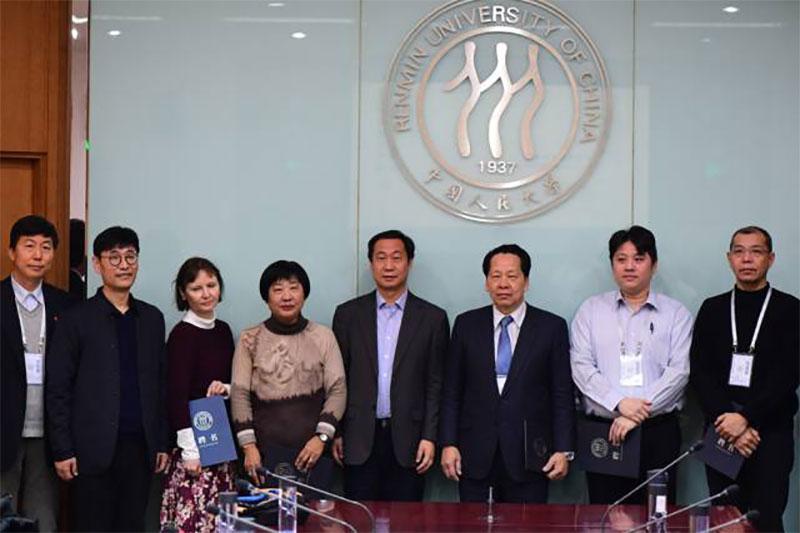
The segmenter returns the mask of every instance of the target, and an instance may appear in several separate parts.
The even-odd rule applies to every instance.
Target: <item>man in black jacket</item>
[[[142,531],[152,475],[166,468],[167,454],[165,325],[162,313],[151,305],[133,298],[130,292],[138,270],[139,241],[136,233],[129,228],[111,227],[100,233],[94,241],[92,262],[95,270],[102,278],[103,285],[92,298],[73,308],[63,316],[54,340],[48,368],[47,406],[49,431],[57,475],[73,484],[74,528],[80,531]]]
[[[44,416],[44,372],[46,357],[56,322],[61,314],[71,303],[70,297],[63,291],[44,282],[44,277],[50,269],[59,241],[55,226],[40,216],[30,215],[17,220],[10,231],[9,253],[12,263],[12,274],[0,282],[0,324],[2,348],[0,352],[0,392],[2,396],[0,426],[0,467],[3,493],[9,493],[23,505],[18,511],[21,515],[38,520],[40,531],[53,531],[56,527],[58,495],[56,479],[47,450]]]
[[[743,511],[756,508],[761,514],[755,525],[760,531],[783,531],[782,516],[788,500],[789,478],[794,458],[793,420],[798,408],[797,388],[800,381],[800,332],[800,301],[795,297],[773,288],[767,281],[767,273],[775,259],[770,235],[762,228],[750,226],[735,231],[727,256],[736,280],[734,290],[706,299],[698,312],[692,341],[690,382],[698,395],[707,426],[734,446],[746,459],[736,479],[731,479],[707,465],[706,470],[710,493],[715,494],[735,482],[741,487],[733,502]]]
[[[421,500],[424,489],[424,474],[434,462],[443,362],[449,335],[449,326],[446,314],[442,309],[410,293],[407,287],[407,278],[414,256],[414,242],[398,230],[389,230],[373,236],[368,243],[368,256],[377,290],[344,303],[337,307],[333,320],[333,330],[340,346],[347,376],[347,410],[334,446],[334,457],[345,465],[345,492],[348,497],[363,500]]]
[[[460,501],[486,501],[492,486],[495,501],[517,503],[547,503],[548,481],[560,479],[568,474],[569,462],[574,455],[575,421],[573,386],[570,371],[569,342],[566,323],[563,318],[527,304],[524,297],[529,285],[531,259],[527,252],[515,243],[497,247],[486,254],[483,263],[487,291],[492,299],[492,305],[465,312],[457,316],[446,361],[441,412],[440,441],[443,448],[441,462],[446,478],[459,482]]]

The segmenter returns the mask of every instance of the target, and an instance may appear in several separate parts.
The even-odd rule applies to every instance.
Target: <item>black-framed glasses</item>
[[[130,266],[136,265],[138,261],[138,254],[134,253],[121,254],[111,253],[112,254],[107,254],[101,257],[105,257],[112,266],[117,267],[121,265],[123,258],[126,264]]]

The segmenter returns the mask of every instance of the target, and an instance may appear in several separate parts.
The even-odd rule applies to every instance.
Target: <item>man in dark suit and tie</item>
[[[547,501],[548,481],[564,478],[574,451],[575,423],[573,387],[570,371],[568,329],[563,318],[525,303],[531,263],[529,254],[516,244],[498,246],[485,256],[483,263],[487,291],[494,305],[465,312],[457,317],[446,361],[439,443],[443,448],[441,463],[446,477],[459,482],[460,501],[486,501],[492,486],[495,502],[542,503]]]
[[[133,229],[116,226],[102,231],[94,240],[92,264],[104,283],[95,295],[64,314],[55,335],[48,365],[46,398],[48,428],[57,475],[72,484],[73,524],[75,531],[143,531],[145,513],[153,473],[163,472],[167,462],[168,440],[166,409],[166,358],[164,317],[157,308],[133,297],[131,292],[139,267],[139,240]]]
[[[332,326],[341,350],[347,376],[347,409],[333,448],[334,457],[345,466],[345,492],[348,497],[361,500],[419,501],[424,493],[424,473],[433,465],[438,424],[443,362],[449,338],[449,323],[443,310],[408,292],[407,279],[414,256],[414,244],[411,238],[396,229],[374,235],[368,242],[368,257],[377,290],[342,304],[336,308]]]
[[[27,518],[38,519],[40,531],[54,531],[56,527],[58,494],[56,477],[48,457],[44,421],[44,374],[46,358],[58,316],[73,302],[67,293],[42,281],[52,265],[59,240],[56,230],[52,223],[40,216],[30,215],[17,220],[11,228],[8,253],[12,263],[12,273],[0,282],[0,326],[2,347],[0,351],[0,391],[1,395],[0,442],[2,492],[10,494],[24,506],[16,511]]]

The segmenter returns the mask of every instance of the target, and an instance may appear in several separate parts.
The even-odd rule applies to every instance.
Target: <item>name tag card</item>
[[[624,387],[642,387],[644,384],[644,380],[641,354],[632,355],[622,354],[620,357],[620,385]]]
[[[754,357],[753,355],[745,353],[734,353],[732,355],[732,359],[729,380],[729,385],[748,388],[750,387]]]
[[[27,384],[32,385],[42,385],[44,382],[44,355],[40,353],[34,353],[24,352],[25,360]]]

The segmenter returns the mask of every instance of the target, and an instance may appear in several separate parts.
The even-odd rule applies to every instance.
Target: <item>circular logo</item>
[[[213,425],[214,419],[210,412],[206,411],[200,411],[195,414],[193,420],[193,424],[198,430],[203,431],[209,430]]]
[[[472,220],[487,222],[511,222],[539,214],[563,202],[590,176],[605,146],[611,115],[611,91],[602,58],[584,30],[567,15],[549,3],[532,0],[509,0],[492,6],[477,0],[456,0],[429,14],[407,35],[392,63],[384,95],[383,119],[390,150],[406,179],[431,202],[451,213]]]
[[[609,452],[609,444],[607,440],[603,438],[596,438],[592,440],[590,446],[590,450],[593,456],[599,459],[605,458]]]

